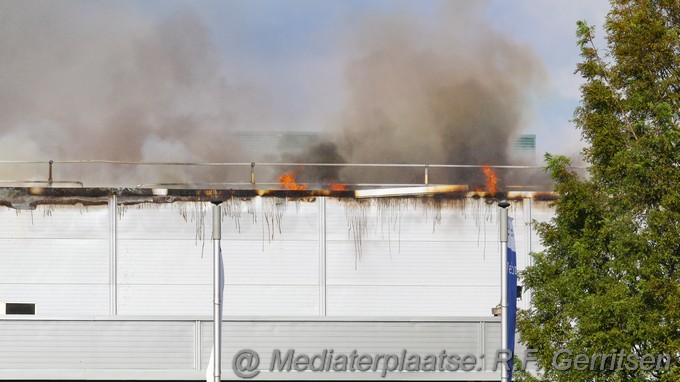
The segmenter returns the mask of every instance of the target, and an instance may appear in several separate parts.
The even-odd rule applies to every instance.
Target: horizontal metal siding
[[[338,286],[328,287],[328,316],[335,316],[353,315],[358,316],[386,316],[417,315],[448,316],[452,315],[465,316],[475,315],[486,316],[491,316],[491,308],[498,304],[500,294],[498,286],[489,287],[433,286],[423,286],[383,285],[381,286]]]
[[[234,378],[231,362],[237,352],[243,349],[252,349],[260,355],[260,369],[262,373],[258,378],[270,378],[277,374],[268,373],[272,352],[278,348],[283,354],[289,349],[294,349],[296,353],[316,354],[326,349],[332,349],[335,354],[348,353],[355,349],[359,354],[399,353],[405,349],[410,353],[424,354],[438,354],[444,349],[448,353],[484,355],[487,359],[494,355],[500,341],[498,337],[487,338],[487,343],[495,341],[493,346],[485,348],[483,354],[480,341],[482,327],[479,322],[398,322],[362,321],[358,319],[352,322],[245,322],[224,322],[223,329],[222,369],[226,377]],[[201,322],[202,347],[201,351],[202,369],[206,369],[212,347],[212,324],[208,322]],[[371,373],[339,374],[335,378],[366,377]],[[501,326],[499,322],[485,322],[485,327]],[[309,377],[313,379],[318,378],[318,373],[308,373]],[[465,377],[475,379],[466,372]],[[305,374],[295,374],[302,378]],[[486,335],[493,336],[495,331]]]
[[[211,300],[212,288],[208,285],[183,285],[170,284],[166,285],[120,285],[118,289],[118,315],[160,315],[179,316],[189,314],[203,314],[208,315],[212,310]]]
[[[328,240],[348,240],[352,238],[347,219],[365,212],[368,226],[364,240],[390,240],[394,243],[401,241],[447,241],[498,242],[497,207],[482,200],[470,199],[442,203],[439,211],[434,207],[431,200],[426,198],[396,199],[401,201],[361,200],[343,200],[335,198],[328,198],[327,211],[327,220]]]
[[[108,240],[97,239],[0,239],[0,283],[25,284],[75,284],[106,285],[108,281]]]
[[[225,269],[225,315],[282,315],[317,314],[319,309],[318,286],[319,281],[318,260],[318,209],[315,203],[289,203],[284,214],[277,221],[268,214],[276,208],[276,203],[287,203],[282,199],[228,201],[225,208],[233,214],[224,217],[222,246]],[[209,314],[211,308],[212,262],[212,247],[209,243],[211,227],[211,208],[209,203],[176,203],[171,205],[143,205],[137,208],[126,208],[123,216],[119,221],[118,270],[119,280],[119,313],[128,315],[147,314]],[[248,208],[256,208],[257,222],[248,213]],[[237,226],[234,216],[242,214]]]
[[[336,242],[327,243],[328,249],[327,263],[329,270],[327,277],[328,285],[382,285],[473,286],[488,286],[497,285],[500,268],[500,259],[496,243],[456,242],[404,242],[393,244],[391,252],[387,243],[374,241],[364,242],[361,258],[355,263],[354,244],[346,241]]]
[[[227,290],[225,305],[230,315],[319,315],[321,302],[325,301],[327,315],[422,314],[444,315],[455,314],[486,315],[497,302],[499,277],[497,207],[479,199],[443,203],[439,211],[432,200],[416,198],[397,202],[327,199],[326,234],[326,270],[327,290],[322,300],[319,236],[319,201],[295,201],[277,198],[254,198],[226,200],[222,242]],[[42,206],[34,211],[18,211],[0,207],[0,301],[38,302],[37,314],[103,314],[108,306],[108,223],[106,207]],[[119,206],[118,227],[118,313],[127,315],[148,314],[209,314],[211,306],[212,260],[210,242],[211,204],[184,203]],[[529,237],[532,250],[541,250],[537,235],[526,233],[532,218],[547,220],[553,213],[546,203],[534,202],[531,216],[524,216],[523,202],[512,202],[509,215],[514,217],[519,269],[523,269],[528,262]],[[361,243],[362,256],[359,260],[347,219],[357,213],[357,206],[366,206],[367,232]],[[471,296],[463,296],[458,291],[470,289]],[[446,305],[435,304],[432,300],[446,300]]]
[[[61,206],[57,205],[40,205],[34,210],[18,210],[0,206],[0,239],[81,239],[85,238],[92,239],[108,239],[108,210],[106,206],[91,206],[87,207],[74,205]]]
[[[55,284],[43,283],[41,284],[0,284],[0,301],[7,302],[24,302],[36,304],[36,315],[47,316],[88,315],[103,315],[109,313],[109,288],[105,285],[99,285]]]
[[[161,240],[185,240],[200,244],[200,240],[205,239],[210,240],[212,218],[211,217],[211,203],[195,202],[180,202],[165,204],[156,204],[148,203],[128,206],[118,205],[117,235],[120,240],[146,240],[150,239]]]
[[[0,207],[0,282],[0,301],[35,303],[37,315],[104,314],[108,312],[109,296],[108,290],[109,276],[107,208],[99,206],[86,208],[81,206],[38,206],[34,211],[23,211]]]
[[[550,208],[548,202],[535,202],[532,211],[532,219],[539,223],[542,222],[549,222],[554,216],[554,209]],[[532,247],[532,251],[538,252],[543,251],[545,248],[540,237],[534,228]]]
[[[265,316],[282,317],[299,315],[304,316],[317,316],[319,311],[318,304],[319,297],[318,286],[254,286],[225,286],[224,297],[224,316]]]
[[[0,326],[0,377],[3,369],[24,368],[28,370],[41,369],[188,369],[193,367],[194,326],[192,322],[167,322],[81,321],[5,321]]]
[[[352,201],[329,200],[328,206],[327,277],[327,315],[382,315],[386,316],[411,315],[490,315],[491,310],[500,300],[499,280],[500,266],[498,235],[498,207],[481,199],[471,199],[455,202],[444,202],[438,207],[432,200],[415,198],[401,201],[366,201],[362,202]],[[348,232],[348,219],[364,214],[367,229],[360,243],[356,242],[352,231]],[[510,208],[510,215],[520,221],[524,220],[521,202],[513,202]],[[523,226],[515,223],[518,248],[524,247]]]
[[[222,221],[223,239],[230,240],[241,240],[263,242],[267,243],[271,241],[318,241],[318,200],[297,200],[281,198],[257,197],[248,200],[227,201],[223,206],[224,216]],[[240,210],[238,214],[228,212]]]
[[[487,354],[485,366],[487,370],[493,371],[494,367],[496,366],[495,361],[497,353],[500,348],[501,328],[500,322],[497,324],[493,324],[485,323],[485,347],[487,350]],[[496,370],[501,374],[500,373],[500,369]]]

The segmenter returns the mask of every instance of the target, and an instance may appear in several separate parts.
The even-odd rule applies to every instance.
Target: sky
[[[413,141],[402,153],[433,148],[433,161],[488,160],[470,155],[458,159],[441,153],[458,138],[448,129],[446,117],[470,125],[460,136],[468,140],[476,122],[493,125],[502,134],[503,117],[508,119],[508,139],[520,133],[537,134],[537,151],[574,155],[581,149],[580,135],[570,120],[579,100],[580,77],[574,73],[579,57],[575,34],[577,19],[602,27],[609,5],[606,0],[491,0],[487,1],[403,0],[274,0],[20,1],[6,0],[0,6],[0,159],[125,159],[155,161],[230,160],[224,153],[234,151],[210,139],[226,127],[234,131],[346,131],[345,140],[337,149],[350,162],[369,160],[391,162],[400,160],[401,156],[370,156],[385,134],[383,123],[396,131],[386,141],[390,147]],[[490,85],[507,94],[486,94]],[[404,161],[431,160],[415,154]],[[445,110],[448,105],[470,110]],[[444,94],[440,105],[434,94]],[[495,136],[486,135],[482,144]]]
[[[295,102],[285,103],[287,118],[281,121],[287,125],[282,129],[299,130],[314,130],[327,128],[324,118],[336,112],[342,101],[344,50],[343,39],[359,29],[361,21],[369,15],[406,13],[426,23],[436,17],[438,10],[445,1],[351,0],[336,1],[308,0],[173,1],[133,3],[133,6],[142,4],[144,12],[156,17],[170,13],[175,9],[188,7],[198,12],[208,25],[210,32],[225,61],[234,63],[246,61],[249,66],[257,67],[257,81],[266,81],[281,98],[287,98],[285,94],[294,94]],[[493,0],[489,1],[475,1],[484,16],[497,30],[534,51],[544,66],[547,74],[544,85],[533,94],[524,133],[537,134],[537,153],[549,152],[572,155],[583,146],[578,132],[570,120],[579,100],[581,79],[575,70],[579,57],[575,33],[577,20],[584,20],[597,27],[599,43],[603,45],[602,28],[610,4],[607,0]],[[307,109],[308,104],[315,104],[315,110]],[[473,1],[448,0],[457,3]],[[325,86],[308,86],[321,83]]]

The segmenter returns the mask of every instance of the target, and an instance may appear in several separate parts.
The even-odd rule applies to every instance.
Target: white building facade
[[[451,353],[486,355],[479,367],[470,372],[404,372],[391,374],[393,378],[420,379],[497,380],[500,374],[491,363],[500,343],[500,320],[490,312],[500,301],[499,209],[492,200],[470,194],[453,198],[411,198],[359,199],[329,196],[300,196],[293,193],[289,196],[238,196],[222,199],[222,245],[225,278],[223,378],[237,378],[231,367],[235,352],[251,348],[261,354],[260,379],[320,379],[319,373],[272,372],[267,369],[274,348],[315,354],[321,351],[378,353],[382,352]],[[21,379],[204,379],[211,346],[212,278],[211,203],[192,196],[131,199],[113,190],[92,198],[49,197],[33,203],[0,207],[0,302],[5,303],[5,314],[22,305],[34,308],[34,314],[7,314],[0,316],[0,378]],[[512,196],[508,215],[513,218],[519,270],[530,264],[530,252],[543,249],[531,222],[548,220],[552,213],[549,203],[528,193]],[[382,378],[379,372],[360,373],[326,373],[321,378]],[[531,295],[525,290],[517,307],[528,309]]]

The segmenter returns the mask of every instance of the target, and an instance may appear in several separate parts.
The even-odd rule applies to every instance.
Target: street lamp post
[[[502,201],[497,204],[500,209],[500,227],[501,259],[501,349],[504,359],[504,365],[501,369],[501,382],[509,381],[509,371],[507,367],[509,346],[508,339],[509,339],[508,332],[508,260],[507,256],[508,248],[508,207],[511,205],[506,201]]]
[[[221,382],[221,337],[222,311],[221,307],[222,303],[222,267],[220,242],[221,240],[221,209],[220,202],[213,202],[213,230],[212,234],[213,248],[213,326],[214,366],[213,370],[214,382]]]

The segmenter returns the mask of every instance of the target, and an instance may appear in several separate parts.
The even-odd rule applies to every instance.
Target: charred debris
[[[102,205],[108,204],[111,197],[116,196],[118,205],[130,205],[148,203],[161,204],[179,202],[222,202],[236,198],[270,197],[302,202],[314,202],[317,197],[330,197],[348,201],[356,201],[367,200],[357,198],[357,190],[268,190],[246,189],[169,189],[147,188],[82,188],[22,187],[2,187],[0,191],[0,205],[11,208],[20,209],[34,209],[39,205],[75,205],[80,204],[85,206]],[[549,192],[503,192],[491,193],[483,191],[469,191],[462,189],[461,190],[420,195],[390,196],[386,199],[415,199],[426,198],[431,199],[435,202],[462,201],[469,198],[476,199],[482,199],[491,205],[499,200],[520,201],[527,198],[537,201],[552,201],[557,198],[556,194]]]

